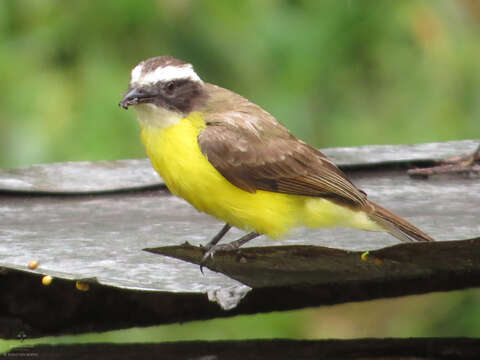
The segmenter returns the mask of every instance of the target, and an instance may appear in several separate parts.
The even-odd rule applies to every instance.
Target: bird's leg
[[[200,269],[203,274],[203,266],[208,258],[213,258],[214,254],[219,250],[233,251],[239,248],[251,240],[261,235],[255,232],[251,232],[236,240],[226,244],[214,245],[207,250],[203,257],[200,265]]]
[[[203,247],[207,250],[209,250],[217,244],[224,236],[230,229],[231,227],[227,222],[220,231]]]

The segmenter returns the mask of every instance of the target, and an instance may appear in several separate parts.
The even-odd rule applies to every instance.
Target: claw
[[[208,258],[214,259],[213,258],[215,252],[214,248],[216,247],[214,246],[212,246],[206,251],[200,263],[200,270],[202,274],[204,274],[203,269]]]
[[[218,250],[232,251],[236,251],[240,247],[249,241],[261,235],[255,232],[252,232],[245,235],[241,238],[235,241],[225,244],[208,243],[205,247],[207,250],[204,255],[200,263],[200,270],[203,275],[203,268],[209,256],[212,260],[214,255]]]

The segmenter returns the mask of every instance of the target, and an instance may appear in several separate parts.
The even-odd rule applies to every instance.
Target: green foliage
[[[74,2],[55,0],[19,0],[0,2],[0,67],[2,75],[0,105],[0,166],[15,166],[39,162],[128,158],[143,156],[133,112],[122,111],[117,105],[128,83],[130,69],[141,60],[156,55],[169,54],[191,62],[204,79],[236,91],[265,107],[296,134],[314,145],[324,147],[384,143],[413,143],[478,137],[480,79],[479,54],[479,13],[465,1],[337,1],[215,1],[169,0]]]

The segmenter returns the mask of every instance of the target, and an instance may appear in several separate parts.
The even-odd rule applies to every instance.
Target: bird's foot
[[[232,251],[236,250],[241,246],[236,244],[235,245],[235,241],[230,243],[224,244],[219,244],[209,247],[202,258],[202,263],[204,263],[207,259],[212,258],[213,258],[216,252],[219,251]]]
[[[213,259],[214,256],[217,251],[233,251],[238,249],[241,245],[235,245],[236,241],[235,241],[225,244],[218,244],[211,246],[205,246],[206,251],[200,263],[200,270],[203,275],[203,268],[208,260],[209,259]]]
[[[249,241],[259,236],[259,233],[251,232],[239,239],[226,244],[219,244],[211,245],[210,243],[205,246],[206,251],[200,263],[200,270],[203,275],[203,269],[208,259],[212,259],[217,251],[234,251],[238,249],[243,245]]]

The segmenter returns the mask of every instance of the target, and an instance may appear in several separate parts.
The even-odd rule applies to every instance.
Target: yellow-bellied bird
[[[337,166],[318,150],[295,137],[271,115],[260,107],[234,92],[202,81],[190,64],[168,56],[161,56],[142,61],[132,70],[129,88],[120,105],[124,108],[134,105],[142,129],[141,137],[153,166],[173,194],[183,198],[197,209],[225,222],[225,227],[206,245],[207,251],[204,260],[218,249],[235,249],[257,236],[264,234],[272,238],[279,238],[297,226],[320,227],[344,226],[371,231],[386,231],[402,241],[434,241],[431,237],[400,217],[368,200],[366,194],[355,186]],[[226,245],[216,245],[232,226],[248,231],[247,235]]]

